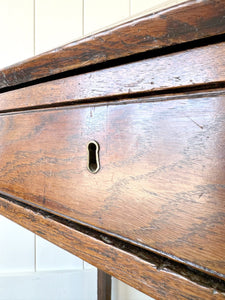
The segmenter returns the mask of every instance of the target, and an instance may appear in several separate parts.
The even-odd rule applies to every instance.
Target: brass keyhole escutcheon
[[[99,156],[99,152],[100,148],[98,143],[95,141],[90,141],[88,144],[87,151],[88,149],[88,158],[87,167],[89,171],[89,172],[93,173],[97,173],[99,171],[100,167]]]

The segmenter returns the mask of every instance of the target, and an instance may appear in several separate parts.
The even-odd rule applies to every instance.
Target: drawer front
[[[108,104],[69,107],[4,114],[0,115],[0,152],[1,162],[0,187],[1,193],[61,215],[126,239],[165,254],[190,261],[199,266],[225,274],[225,170],[224,166],[225,162],[225,95],[220,92],[209,95],[193,95],[188,97],[151,99],[145,98],[128,103]],[[99,155],[100,171],[94,174],[87,170],[88,153],[87,148],[88,142],[96,140],[100,147]]]

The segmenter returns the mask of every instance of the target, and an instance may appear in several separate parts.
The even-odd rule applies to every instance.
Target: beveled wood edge
[[[0,214],[49,241],[77,256],[105,272],[143,292],[157,299],[181,299],[185,298],[192,299],[193,297],[196,299],[225,299],[225,293],[217,290],[211,286],[209,287],[201,285],[198,281],[193,281],[168,269],[167,267],[162,265],[158,266],[131,253],[115,246],[107,240],[101,240],[77,230],[73,227],[71,222],[63,223],[47,214],[40,211],[36,211],[30,208],[15,202],[5,199],[0,196]]]
[[[0,93],[0,113],[18,111],[48,108],[60,106],[76,105],[90,103],[93,105],[99,102],[110,101],[117,102],[122,99],[128,99],[132,100],[135,97],[153,96],[157,94],[164,95],[167,93],[178,93],[181,89],[183,93],[188,90],[203,90],[213,88],[223,88],[225,84],[225,76],[224,72],[225,64],[225,58],[222,53],[225,53],[225,42],[200,47],[163,56],[146,59],[142,61],[130,63],[118,66],[63,78],[28,86],[3,93]],[[193,65],[197,71],[193,73]]]
[[[126,23],[90,36],[37,56],[4,69],[0,71],[0,89],[17,85],[67,71],[120,58],[126,57],[131,55],[145,52],[151,50],[192,41],[225,33],[225,20],[224,16],[225,10],[225,4],[224,0],[202,0],[204,1],[191,0],[164,10],[132,20]]]

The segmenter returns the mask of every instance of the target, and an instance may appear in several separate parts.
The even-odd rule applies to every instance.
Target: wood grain
[[[0,197],[0,210],[1,214],[39,235],[62,248],[83,259],[115,277],[143,292],[157,299],[167,299],[171,300],[178,299],[191,299],[200,300],[204,299],[211,300],[220,300],[225,299],[224,293],[219,292],[212,288],[208,288],[197,284],[185,278],[170,271],[165,267],[159,268],[155,265],[123,250],[117,248],[93,237],[80,232],[69,226],[41,214],[11,202]]]
[[[137,103],[114,105],[79,106],[43,111],[35,111],[18,114],[3,114],[0,118],[0,150],[1,160],[0,187],[1,193],[10,195],[24,201],[94,227],[113,235],[118,235],[122,239],[128,239],[133,243],[160,253],[171,258],[193,263],[195,267],[224,278],[225,274],[225,230],[224,226],[225,216],[224,198],[225,194],[224,150],[225,138],[225,96],[223,92],[184,96],[180,98],[176,96],[170,101],[165,97],[159,97],[157,103],[148,98],[142,99]],[[101,170],[96,174],[91,174],[87,169],[87,145],[90,140],[96,140],[100,146],[100,158]]]
[[[112,60],[151,50],[200,39],[225,33],[225,20],[224,16],[225,8],[225,4],[224,0],[206,0],[202,1],[189,1],[169,9],[133,20],[127,23],[80,40],[43,54],[32,58],[0,71],[0,88],[12,86],[63,72]]]
[[[98,101],[107,98],[115,99],[139,93],[148,93],[170,89],[183,88],[188,87],[193,89],[197,86],[203,85],[203,86],[217,83],[219,85],[225,84],[225,43],[218,44],[202,47],[149,59],[96,71],[47,82],[0,94],[0,111],[19,109],[26,109],[41,106],[74,103],[78,101]],[[197,72],[192,72],[194,68]]]

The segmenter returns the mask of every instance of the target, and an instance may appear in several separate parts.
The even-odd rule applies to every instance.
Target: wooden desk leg
[[[98,277],[97,275],[98,281],[98,300],[111,300],[111,276],[104,272],[98,269]]]

